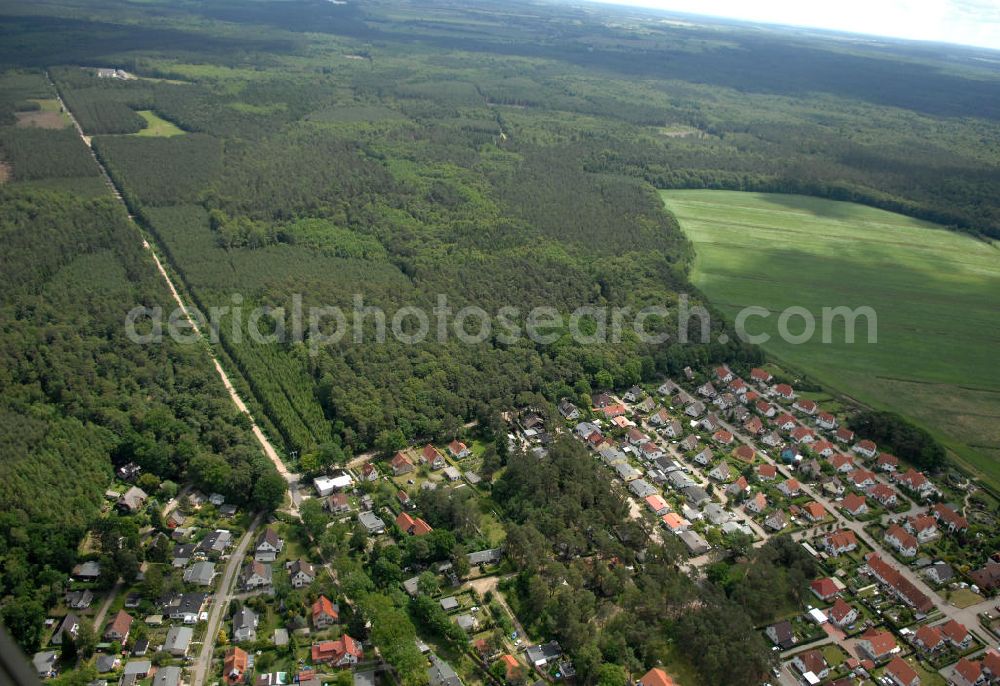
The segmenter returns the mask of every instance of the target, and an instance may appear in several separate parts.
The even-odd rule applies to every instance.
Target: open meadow
[[[976,470],[997,486],[1000,482],[1000,367],[994,358],[1000,338],[1000,246],[893,213],[849,203],[789,195],[694,190],[662,192],[662,198],[696,248],[693,281],[727,317],[734,317],[741,308],[752,305],[766,307],[772,316],[747,320],[748,334],[769,333],[773,338],[763,346],[778,358],[828,386],[868,404],[892,409],[912,418],[942,438],[966,465]],[[806,307],[821,325],[822,307],[857,307],[868,305],[877,313],[877,342],[868,343],[866,321],[859,318],[855,343],[846,344],[842,319],[831,328],[833,343],[823,344],[818,336],[801,346],[778,340],[778,311],[791,306]],[[801,331],[802,321],[794,318],[788,328],[794,333]]]

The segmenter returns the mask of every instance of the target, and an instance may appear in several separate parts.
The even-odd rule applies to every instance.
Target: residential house
[[[639,478],[643,474],[626,462],[620,462],[615,465],[615,470],[620,478],[625,482],[628,482]]]
[[[785,513],[781,510],[774,510],[765,520],[765,526],[774,531],[779,531],[783,529],[789,524]]]
[[[245,682],[248,671],[249,661],[249,657],[247,653],[237,646],[232,646],[225,651],[224,660],[224,676],[228,686],[236,686]]]
[[[765,633],[774,645],[786,650],[792,647],[796,642],[790,621],[786,620],[782,620],[765,628]]]
[[[336,640],[319,642],[312,645],[311,654],[313,663],[326,664],[337,667],[348,667],[353,665],[363,658],[363,650],[358,642],[347,634],[344,634]]]
[[[738,460],[745,463],[750,464],[754,463],[756,456],[756,452],[750,445],[742,444],[733,451],[733,456]]]
[[[917,554],[918,548],[918,540],[897,524],[891,527],[886,531],[884,539],[887,544],[894,548],[904,557],[913,557]]]
[[[887,660],[893,655],[900,651],[892,634],[888,631],[871,628],[861,636],[857,643],[858,650],[869,659],[876,663],[879,663]]]
[[[644,498],[657,493],[657,490],[651,485],[643,479],[635,479],[630,482],[628,486],[630,491],[636,496],[640,498]]]
[[[942,635],[947,642],[954,648],[960,651],[966,649],[972,643],[972,637],[968,630],[964,625],[953,619],[952,619],[940,626]]]
[[[799,473],[807,478],[816,479],[820,478],[822,475],[822,467],[819,462],[819,461],[814,458],[801,463],[799,467]]]
[[[378,470],[374,464],[370,462],[366,462],[361,469],[361,480],[368,482],[374,482],[378,480],[379,476]]]
[[[347,493],[339,492],[331,495],[325,500],[324,504],[325,508],[333,514],[341,514],[350,512],[351,506]]]
[[[795,418],[791,414],[785,413],[780,416],[775,420],[775,424],[780,431],[790,431],[795,428],[798,424]]]
[[[826,412],[818,412],[816,419],[816,425],[825,430],[832,430],[836,429],[838,423],[836,417],[830,413]]]
[[[469,456],[471,452],[465,443],[461,442],[456,439],[449,443],[448,448],[450,454],[456,459],[462,459]]]
[[[768,463],[758,465],[757,472],[757,478],[762,481],[771,481],[775,479],[777,474],[777,470],[775,466]]]
[[[715,526],[720,526],[728,522],[732,519],[732,514],[726,509],[718,503],[708,503],[705,507],[703,511],[705,519],[711,524]]]
[[[180,667],[175,665],[163,666],[158,668],[153,678],[151,686],[180,686],[181,682],[181,677],[182,671]]]
[[[728,445],[733,444],[734,438],[733,434],[728,431],[724,430],[719,430],[713,434],[713,440],[723,445]]]
[[[658,393],[662,395],[671,395],[678,391],[683,389],[671,379],[667,379],[660,385],[658,389]]]
[[[855,466],[852,458],[846,455],[840,454],[835,454],[829,458],[829,461],[836,471],[844,473],[855,471]]]
[[[33,654],[32,662],[35,672],[39,678],[44,679],[56,675],[58,655],[55,651],[43,651]]]
[[[197,546],[197,550],[214,559],[222,556],[233,543],[233,538],[230,530],[219,529],[210,532]]]
[[[260,535],[256,542],[254,556],[255,561],[260,562],[274,562],[283,547],[284,542],[271,527],[267,527]]]
[[[878,457],[875,464],[878,470],[886,472],[894,472],[898,469],[899,463],[897,456],[887,453],[881,453]]]
[[[184,657],[188,652],[193,635],[193,629],[188,626],[171,626],[167,633],[162,649],[175,657]]]
[[[993,561],[989,561],[984,566],[969,573],[971,580],[982,590],[986,592],[990,592],[1000,587],[1000,563]]]
[[[434,529],[425,521],[419,517],[413,517],[405,512],[401,512],[396,519],[396,526],[405,534],[416,536],[422,536],[429,533]]]
[[[246,642],[255,641],[257,636],[256,632],[259,622],[259,617],[257,613],[245,605],[233,616],[233,640],[237,642]]]
[[[690,525],[690,522],[686,520],[676,513],[672,512],[662,515],[661,520],[666,527],[672,532],[676,534],[687,529]]]
[[[711,500],[711,499],[707,492],[700,486],[694,484],[683,489],[683,493],[685,497],[693,506],[698,507]]]
[[[693,434],[688,436],[681,440],[679,444],[680,448],[684,451],[692,451],[697,447],[698,443],[698,437]]]
[[[371,511],[363,511],[358,513],[358,520],[370,535],[383,534],[386,527],[385,522]]]
[[[312,605],[311,610],[313,628],[324,629],[339,623],[339,608],[325,596],[321,595]]]
[[[702,415],[705,410],[704,404],[699,401],[694,401],[685,406],[684,413],[691,417],[696,418]]]
[[[830,668],[825,659],[822,652],[817,649],[811,649],[795,655],[791,660],[791,664],[802,674],[811,673],[818,679],[823,679],[829,674]]]
[[[314,566],[304,559],[297,559],[289,564],[288,568],[291,584],[293,588],[302,588],[311,584],[316,579],[316,574]]]
[[[841,443],[848,444],[854,441],[854,432],[845,427],[842,426],[837,428],[834,434],[835,439]]]
[[[117,502],[117,507],[120,512],[130,514],[137,512],[144,506],[148,499],[148,495],[143,490],[136,486],[132,486],[121,496]]]
[[[792,400],[796,397],[793,389],[790,385],[782,383],[773,386],[772,391],[774,394],[786,400]]]
[[[214,580],[215,572],[215,567],[214,563],[206,561],[199,561],[184,570],[183,577],[184,581],[195,585],[206,586],[210,586]]]
[[[885,507],[894,507],[898,502],[898,497],[896,492],[889,485],[878,483],[867,490],[868,495]]]
[[[837,597],[833,605],[828,611],[828,616],[834,624],[842,628],[852,625],[858,617],[858,612],[856,608],[850,605],[841,598]]]
[[[924,652],[933,652],[938,650],[944,646],[944,640],[940,628],[936,626],[924,625],[917,629],[914,636],[913,643]]]
[[[777,409],[771,404],[765,400],[762,399],[757,401],[754,406],[758,413],[759,413],[766,418],[773,418],[777,413]]]
[[[764,426],[759,417],[755,416],[750,416],[743,424],[744,431],[753,436],[760,435],[765,431]]]
[[[857,468],[848,474],[848,478],[854,487],[858,489],[866,489],[872,487],[877,483],[876,476],[873,472],[864,468]]]
[[[828,601],[835,597],[842,589],[833,578],[825,577],[813,581],[810,585],[812,592],[821,600]]]
[[[688,529],[677,532],[677,536],[686,547],[690,555],[695,556],[701,555],[711,550],[711,547],[704,538],[694,531]]]
[[[662,448],[652,441],[648,441],[641,444],[639,448],[642,457],[646,460],[651,461],[656,460],[665,455],[664,451]]]
[[[706,447],[692,458],[698,464],[704,466],[710,465],[714,458],[714,454],[710,448]]]
[[[50,642],[54,645],[62,645],[64,640],[75,641],[80,629],[81,623],[79,618],[74,613],[68,613],[60,623]]]
[[[866,568],[868,573],[889,589],[901,600],[915,609],[918,613],[925,614],[933,609],[934,605],[933,601],[904,576],[894,567],[882,560],[880,556],[875,553],[869,553],[866,557]]]
[[[863,439],[852,446],[852,451],[859,455],[869,459],[874,458],[877,454],[877,446],[872,440]]]
[[[93,602],[94,596],[91,590],[87,589],[72,591],[66,594],[65,599],[68,609],[88,609]]]
[[[814,401],[807,399],[798,399],[793,403],[792,407],[802,413],[808,415],[813,415],[817,412],[818,406]]]
[[[442,469],[446,466],[446,462],[444,458],[433,445],[428,443],[424,446],[419,455],[420,462],[429,465],[432,470]],[[528,421],[525,428],[534,428],[527,425]]]
[[[709,398],[713,398],[717,396],[718,392],[714,386],[711,382],[707,382],[701,386],[697,388],[696,392],[704,397]]]
[[[865,497],[859,494],[851,493],[845,497],[841,503],[841,508],[853,516],[857,517],[865,515],[868,511],[868,508]]]
[[[741,475],[737,480],[730,484],[726,489],[727,496],[731,498],[744,496],[749,491],[749,485],[745,477]]]
[[[806,516],[810,521],[815,522],[823,521],[827,516],[827,511],[821,504],[815,501],[813,501],[803,506],[803,510]]]
[[[949,683],[955,686],[977,686],[982,683],[982,663],[970,660],[967,658],[962,658],[955,664],[951,678]]]
[[[939,561],[932,564],[923,570],[924,576],[934,584],[942,584],[947,583],[953,580],[955,575],[954,571],[950,565],[944,562]]]
[[[668,512],[670,508],[666,501],[658,494],[653,494],[646,497],[645,500],[647,506],[652,512],[658,516],[662,516]]]
[[[794,442],[809,444],[814,443],[816,439],[816,435],[814,430],[808,427],[800,426],[796,426],[790,431],[790,436]]]
[[[644,391],[639,385],[634,385],[625,392],[622,397],[627,402],[633,403],[642,399],[645,395]]]
[[[575,420],[579,418],[580,414],[579,409],[567,398],[562,398],[558,405],[558,410],[563,417],[568,420]]]
[[[394,476],[400,476],[412,472],[415,468],[411,460],[402,452],[398,450],[390,462],[390,466]]]
[[[933,485],[924,474],[911,468],[904,473],[896,473],[892,476],[896,482],[910,491],[920,495],[925,496],[933,492],[935,489]]]
[[[748,500],[745,507],[747,511],[756,514],[762,513],[766,510],[768,505],[767,500],[763,493],[758,492]]]
[[[779,434],[773,431],[766,434],[760,441],[767,446],[772,448],[776,448],[782,445],[783,441]]]
[[[903,525],[908,532],[915,535],[919,543],[926,543],[938,537],[937,521],[933,516],[926,514],[913,516],[907,519]]]
[[[825,535],[823,548],[832,556],[838,556],[852,551],[857,548],[857,540],[853,531],[846,529],[841,530]]]
[[[728,482],[732,477],[732,472],[727,462],[721,462],[707,474],[708,476],[713,479],[720,482]]]
[[[920,679],[918,674],[913,667],[900,657],[895,657],[890,661],[885,670],[885,676],[891,679],[894,686],[919,686]]]
[[[241,571],[241,587],[245,590],[252,590],[264,588],[270,586],[272,582],[272,569],[270,564],[261,562],[255,560],[246,564]]]
[[[120,643],[125,643],[129,635],[133,617],[123,610],[119,610],[107,624],[102,635],[105,641],[116,641]]]
[[[778,484],[778,490],[782,492],[787,497],[795,497],[799,495],[801,491],[801,486],[797,479],[794,478],[790,478]]]
[[[720,418],[714,413],[709,413],[700,421],[700,425],[703,430],[707,432],[715,432],[720,426]]]
[[[949,532],[965,532],[969,527],[968,519],[958,514],[956,510],[947,504],[942,503],[938,503],[932,506],[931,511],[942,527],[947,528]]]
[[[432,653],[430,657],[431,667],[427,670],[429,686],[464,686],[462,681],[452,666]]]

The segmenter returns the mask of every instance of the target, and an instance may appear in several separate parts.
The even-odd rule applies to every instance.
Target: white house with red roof
[[[854,531],[844,529],[828,534],[824,539],[824,548],[831,556],[837,556],[855,550],[858,544]]]
[[[787,400],[791,400],[795,398],[794,388],[787,384],[782,383],[774,386],[773,385],[772,392],[776,395]]]
[[[891,679],[894,686],[919,686],[920,682],[919,676],[912,666],[900,657],[894,657],[886,667],[885,671],[885,675]]]
[[[733,443],[734,438],[733,434],[728,431],[724,430],[720,430],[713,434],[713,440],[723,445],[729,445]]]
[[[816,425],[825,430],[832,430],[836,428],[838,423],[836,417],[832,414],[824,411],[817,413],[816,420]]]
[[[865,489],[874,486],[877,482],[875,474],[869,470],[862,468],[858,468],[849,473],[848,477],[853,485],[859,489]]]
[[[845,497],[841,503],[842,508],[853,516],[862,516],[868,512],[868,507],[865,497],[859,494],[851,493]]]
[[[777,413],[777,409],[770,403],[762,399],[756,401],[754,406],[757,411],[766,418],[773,418]]]
[[[763,369],[755,367],[750,370],[750,376],[753,381],[763,384],[771,383],[773,377],[770,373]]]
[[[824,439],[816,441],[811,447],[813,452],[825,458],[830,458],[836,454],[836,448],[832,443]]]
[[[833,623],[840,627],[848,626],[854,623],[858,617],[858,613],[857,609],[838,597],[831,608],[827,611],[827,615]]]
[[[798,425],[796,419],[791,414],[785,413],[778,417],[775,421],[776,426],[783,431],[790,431]]]
[[[818,406],[814,401],[807,399],[799,399],[791,406],[795,409],[802,413],[810,416],[816,413]]]
[[[886,543],[892,547],[904,557],[912,557],[916,556],[919,546],[916,537],[909,533],[898,524],[891,527],[886,531],[884,539]]]
[[[878,483],[867,490],[867,495],[886,507],[894,507],[898,502],[898,495],[889,485]]]
[[[853,431],[845,427],[840,427],[835,430],[834,436],[837,441],[845,444],[850,443],[854,440],[855,435]]]
[[[836,471],[846,473],[853,471],[855,467],[853,460],[850,456],[839,454],[835,454],[829,458],[829,461]]]
[[[942,527],[947,528],[949,532],[963,532],[969,528],[969,524],[968,520],[947,504],[942,503],[938,503],[932,506],[931,511],[933,515]]]
[[[875,457],[877,453],[877,446],[872,440],[864,439],[855,444],[852,448],[852,451],[862,456],[870,459]]]
[[[899,484],[911,491],[925,496],[928,495],[936,490],[932,482],[922,473],[911,468],[904,473],[897,472],[893,475],[893,479]]]
[[[802,426],[797,426],[791,430],[790,435],[793,440],[797,443],[803,443],[808,444],[813,443],[816,439],[816,435],[814,430],[808,427]]]
[[[790,478],[778,484],[777,488],[787,497],[797,497],[801,492],[801,486],[798,480],[794,478]]]

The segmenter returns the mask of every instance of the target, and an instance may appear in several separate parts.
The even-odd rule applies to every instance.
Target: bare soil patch
[[[67,126],[67,122],[59,112],[39,110],[35,111],[20,112],[16,113],[18,127],[34,127],[46,129],[61,129]]]

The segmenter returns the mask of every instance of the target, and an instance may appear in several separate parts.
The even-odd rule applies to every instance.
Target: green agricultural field
[[[662,192],[664,201],[696,248],[692,280],[727,317],[735,317],[741,308],[755,304],[771,311],[769,318],[749,318],[746,328],[749,334],[767,333],[773,337],[764,347],[778,359],[867,404],[893,409],[916,420],[946,442],[964,463],[1000,488],[1000,464],[995,460],[1000,441],[1000,367],[994,358],[1000,342],[1000,247],[914,219],[860,205],[789,195],[694,190]],[[832,344],[821,343],[822,308],[871,306],[877,314],[877,342],[868,342],[866,320],[859,317],[854,344],[845,343],[843,319],[831,326]],[[778,313],[789,306],[805,306],[817,320],[817,332],[811,341],[799,345],[778,339]],[[794,333],[802,331],[802,319],[792,319],[788,328]]]
[[[134,135],[145,137],[169,137],[182,135],[186,132],[174,124],[161,118],[154,112],[150,110],[141,110],[137,112],[146,122],[146,126]]]

